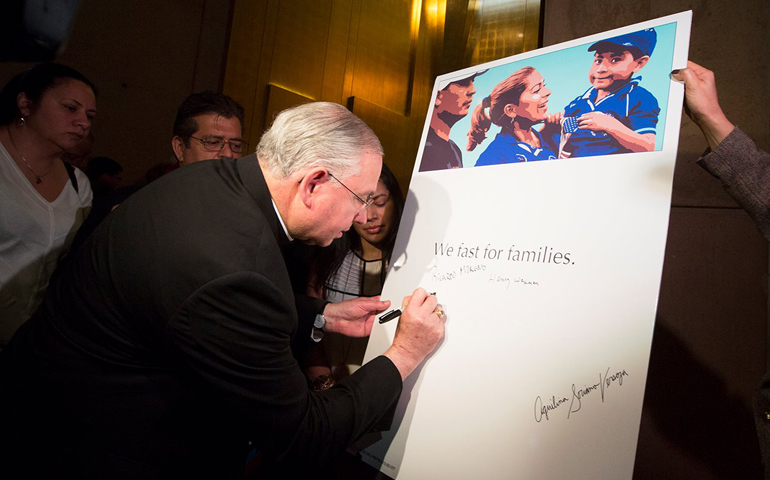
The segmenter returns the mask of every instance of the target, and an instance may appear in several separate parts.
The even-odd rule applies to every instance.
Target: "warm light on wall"
[[[466,50],[466,63],[473,65],[523,52],[537,47],[540,0],[470,0],[469,5],[469,12],[473,12],[473,23],[468,40],[468,46]]]
[[[422,7],[422,0],[413,0],[411,18],[411,28],[413,39],[416,35],[419,30]],[[437,14],[436,0],[430,1],[430,0],[426,8],[426,19],[429,25],[435,25]]]

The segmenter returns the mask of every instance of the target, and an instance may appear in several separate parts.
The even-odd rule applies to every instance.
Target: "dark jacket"
[[[232,160],[208,161],[185,167],[149,185],[120,205],[96,230],[61,273],[38,313],[24,325],[0,356],[0,395],[6,415],[15,412],[0,436],[11,463],[44,475],[47,471],[84,478],[225,478],[238,476],[246,460],[246,444],[250,440],[263,452],[267,467],[284,472],[311,468],[336,454],[391,413],[402,387],[399,372],[388,358],[379,357],[335,388],[319,394],[310,392],[290,348],[293,336],[310,336],[310,321],[298,323],[295,301],[281,251],[289,242],[281,227],[255,156]]]

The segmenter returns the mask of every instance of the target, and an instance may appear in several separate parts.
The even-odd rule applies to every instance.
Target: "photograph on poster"
[[[618,35],[479,71],[456,80],[442,82],[437,88],[419,171],[429,171],[487,165],[560,159],[661,150],[665,128],[669,78],[672,68],[676,22]]]

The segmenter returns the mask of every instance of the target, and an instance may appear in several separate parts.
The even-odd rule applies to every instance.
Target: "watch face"
[[[322,329],[325,325],[326,324],[326,320],[323,314],[319,314],[315,316],[314,326],[315,328]]]

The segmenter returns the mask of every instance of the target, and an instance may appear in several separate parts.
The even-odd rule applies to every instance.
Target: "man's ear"
[[[298,193],[303,203],[307,208],[311,208],[315,205],[319,198],[319,189],[324,185],[328,183],[331,177],[329,175],[327,170],[321,167],[317,167],[309,170],[299,182]]]
[[[30,99],[26,95],[26,93],[22,92],[17,95],[17,106],[21,115],[25,117],[30,115],[32,112],[32,103]]]
[[[182,138],[178,136],[173,136],[171,143],[173,152],[180,164],[185,163],[183,158],[185,146]]]
[[[634,73],[638,73],[646,64],[649,61],[650,57],[648,56],[645,56],[641,57],[636,60],[637,64],[637,65],[634,69]]]
[[[438,91],[437,94],[436,99],[434,103],[434,108],[438,108],[441,104],[442,96],[442,91]]]

